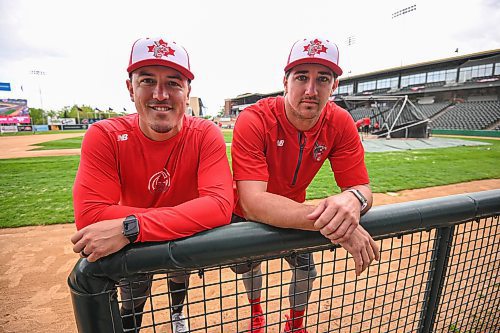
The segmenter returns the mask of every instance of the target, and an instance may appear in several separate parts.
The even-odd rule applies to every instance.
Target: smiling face
[[[127,80],[127,86],[132,100],[135,104],[139,117],[139,126],[144,135],[153,140],[158,141],[166,140],[174,136],[181,131],[183,117],[187,107],[191,87],[188,79],[179,72],[169,67],[161,66],[144,66],[132,72],[130,80]]]
[[[303,131],[312,128],[319,118],[323,109],[326,105],[330,96],[336,88],[339,81],[335,79],[332,70],[322,65],[316,64],[302,64],[293,67],[284,79],[285,97],[285,109],[288,120],[299,130]]]

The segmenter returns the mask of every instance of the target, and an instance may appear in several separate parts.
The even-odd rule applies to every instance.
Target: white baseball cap
[[[284,70],[286,72],[295,66],[308,63],[323,65],[331,69],[336,75],[340,76],[343,72],[339,65],[339,51],[336,44],[326,39],[320,38],[316,38],[308,39],[306,38],[301,40],[296,41],[293,45],[288,58],[287,64]]]
[[[178,71],[192,81],[194,76],[190,69],[189,56],[186,50],[180,45],[172,41],[168,41],[162,38],[143,38],[138,40],[133,44],[130,56],[129,65],[127,69],[129,73],[141,67],[155,65],[165,66],[170,67]]]

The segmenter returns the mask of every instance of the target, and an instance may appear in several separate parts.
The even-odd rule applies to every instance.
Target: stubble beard
[[[157,115],[156,119],[155,120],[157,121],[152,121],[149,126],[151,130],[155,131],[156,133],[163,134],[171,132],[171,131],[180,126],[182,126],[182,118],[176,120],[171,118],[173,115],[175,118],[175,114],[171,114],[170,117],[164,115],[160,116]],[[167,121],[167,123],[163,122]]]
[[[170,132],[173,128],[174,127],[170,125],[166,125],[162,126],[157,124],[151,124],[149,128],[157,133],[161,133],[162,134]]]
[[[320,111],[318,106],[307,106],[301,105],[299,104],[297,108],[296,110],[295,108],[295,116],[299,119],[306,121],[310,121],[318,118],[321,111]]]

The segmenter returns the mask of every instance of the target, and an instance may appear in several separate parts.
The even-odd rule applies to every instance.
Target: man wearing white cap
[[[244,219],[258,221],[278,227],[318,231],[333,243],[342,245],[354,257],[356,274],[361,274],[374,259],[379,259],[379,248],[368,233],[359,225],[360,215],[371,207],[372,199],[368,175],[364,161],[364,151],[353,120],[349,113],[329,100],[338,85],[338,77],[343,73],[338,64],[339,54],[336,44],[322,38],[312,38],[298,41],[293,45],[284,72],[284,96],[263,99],[243,111],[238,117],[233,135],[232,151],[233,177],[236,182],[237,192],[235,211],[233,221]],[[305,333],[304,316],[316,273],[312,255],[299,255],[295,258],[285,258],[294,269],[289,291],[290,311],[286,316],[284,332]],[[251,269],[237,268],[238,273],[243,273],[243,279],[251,306],[252,319],[250,325],[250,333],[260,333],[265,331],[265,319],[261,305],[260,294],[262,283],[260,264],[256,263]],[[304,203],[307,188],[327,158],[330,163],[337,185],[341,188],[342,193],[328,197],[315,206]]]
[[[78,230],[71,239],[74,245],[73,250],[92,262],[117,251],[130,243],[169,240],[186,237],[202,231],[229,223],[234,203],[231,175],[224,141],[219,129],[211,122],[185,115],[191,88],[190,84],[194,77],[191,71],[188,54],[182,46],[162,38],[143,38],[133,44],[128,67],[129,78],[126,82],[130,96],[137,110],[136,114],[101,121],[89,127],[82,144],[81,159],[73,190],[74,198],[75,221]],[[133,283],[130,288],[121,288],[122,300],[136,298],[132,301],[123,301],[121,310],[123,325],[126,330],[141,326],[142,313],[146,297],[150,292],[151,279],[143,283]],[[190,276],[179,276],[168,279],[171,296],[173,333],[189,332],[188,323],[181,312]]]

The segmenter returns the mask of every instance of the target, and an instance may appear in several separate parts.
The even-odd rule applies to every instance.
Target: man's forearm
[[[120,218],[124,218],[129,215],[146,212],[147,212],[153,208],[145,208],[126,206],[115,204],[110,205],[108,204],[98,202],[84,205],[79,202],[86,202],[89,200],[82,200],[74,204],[75,212],[75,222],[78,230],[79,230],[87,226],[104,220],[108,220]]]
[[[307,218],[306,216],[314,210],[315,206],[311,206],[301,203],[296,202],[288,198],[267,192],[262,192],[252,195],[251,199],[247,200],[246,205],[242,203],[243,210],[247,219],[260,222],[282,228],[290,228],[306,230],[314,230],[314,221]]]

